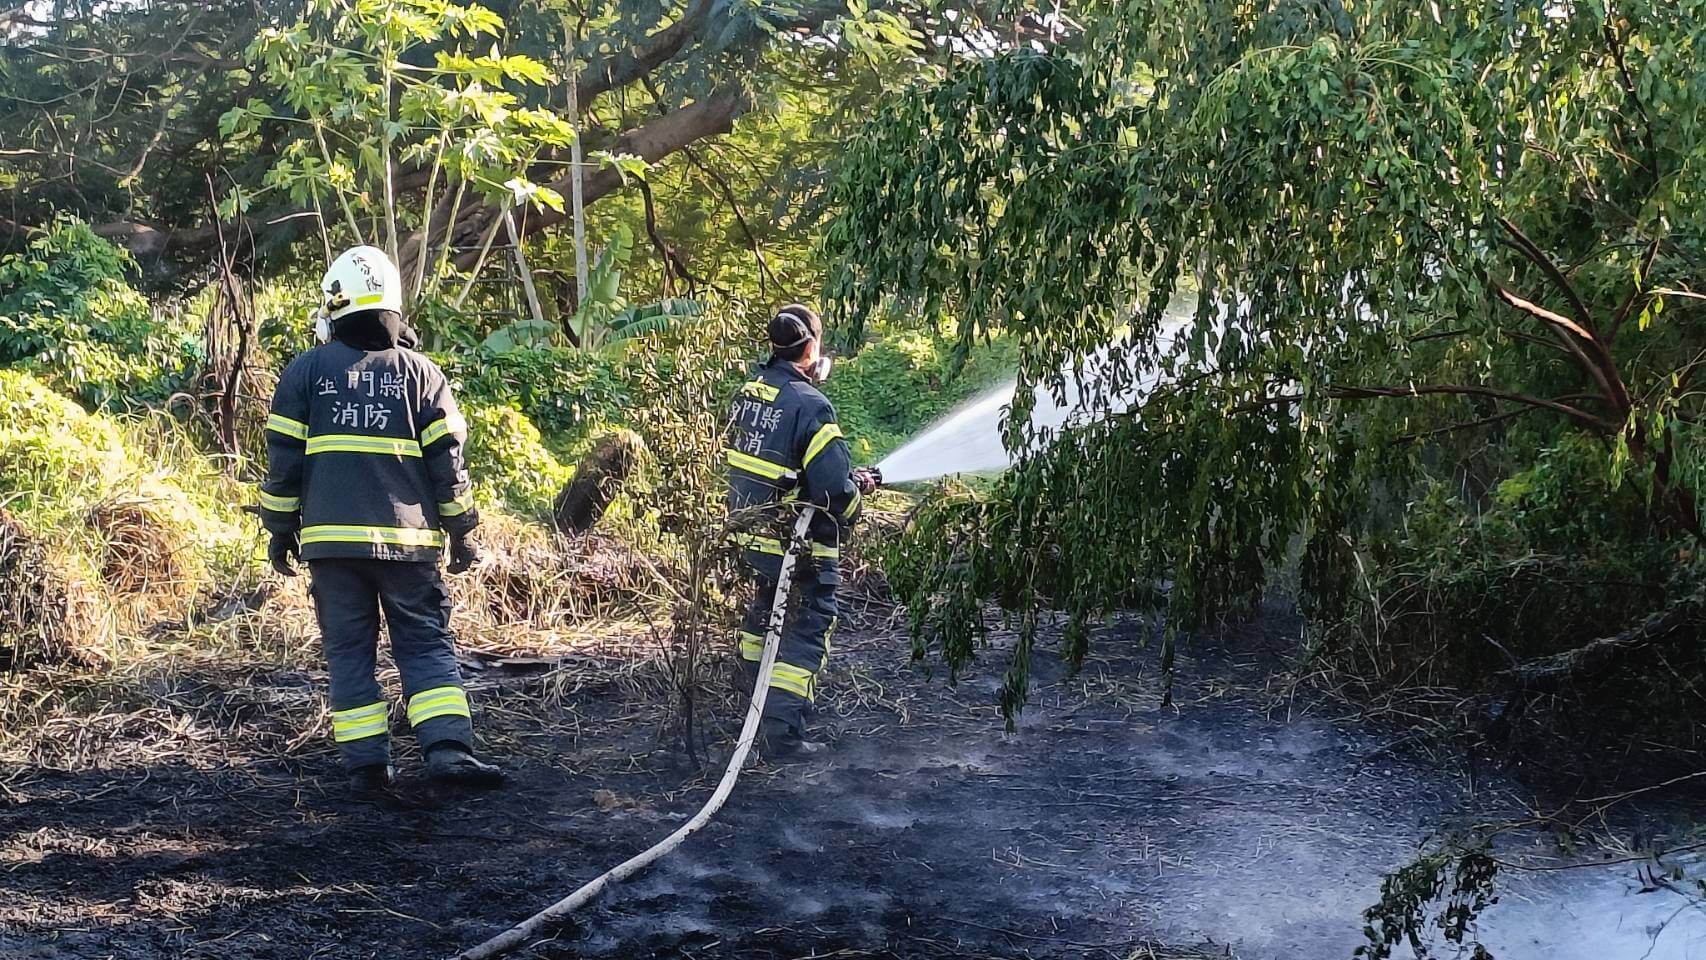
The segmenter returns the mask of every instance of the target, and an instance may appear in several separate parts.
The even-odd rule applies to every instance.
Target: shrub
[[[554,498],[572,476],[572,470],[562,465],[545,445],[539,429],[520,411],[512,407],[468,404],[464,411],[469,424],[469,438],[465,452],[477,500],[487,506],[500,505],[527,516],[543,518],[549,515]]]
[[[501,353],[482,350],[436,357],[445,371],[457,385],[459,397],[468,405],[509,406],[522,413],[552,440],[572,446],[602,424],[618,419],[629,398],[625,378],[612,359],[568,348],[516,349]]]
[[[1371,573],[1336,617],[1324,610],[1323,652],[1370,680],[1397,675],[1419,682],[1476,683],[1512,661],[1560,652],[1624,629],[1688,590],[1690,546],[1656,531],[1642,493],[1631,483],[1615,483],[1605,451],[1589,438],[1571,436],[1541,451],[1531,466],[1497,483],[1486,497],[1473,499],[1437,480],[1425,481],[1406,507],[1401,523],[1370,538],[1365,566]]]
[[[0,505],[9,511],[10,558],[1,563],[12,577],[39,577],[43,580],[29,608],[47,619],[52,634],[23,639],[22,649],[59,657],[67,649],[84,658],[105,654],[105,642],[140,625],[183,617],[195,593],[246,561],[252,525],[243,523],[235,510],[246,497],[184,438],[182,427],[162,415],[132,422],[86,411],[23,371],[0,369]]]
[[[41,522],[53,522],[59,514],[99,498],[111,478],[125,472],[130,465],[117,427],[105,417],[89,414],[35,377],[20,371],[0,370],[0,498],[14,510]]]
[[[0,366],[23,366],[42,375],[90,407],[128,408],[162,400],[186,383],[198,355],[198,340],[181,314],[157,313],[125,277],[136,266],[129,254],[96,235],[86,224],[66,219],[29,245],[26,251],[0,259]]]

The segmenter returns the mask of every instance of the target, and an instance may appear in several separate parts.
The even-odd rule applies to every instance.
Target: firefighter
[[[755,684],[782,560],[795,515],[790,504],[807,502],[820,508],[808,531],[809,542],[796,561],[793,600],[774,666],[761,727],[760,750],[769,759],[786,759],[823,750],[823,744],[807,739],[806,725],[837,617],[836,590],[840,582],[839,553],[847,532],[858,518],[863,495],[876,486],[868,476],[851,468],[850,453],[831,404],[815,385],[827,377],[830,364],[821,347],[821,323],[814,310],[795,303],[781,308],[767,325],[772,356],[732,400],[725,455],[729,469],[728,504],[756,591],[738,638],[741,663],[748,685]]]
[[[296,576],[294,561],[306,560],[329,669],[332,731],[356,793],[389,790],[394,776],[389,743],[390,710],[375,674],[381,610],[389,629],[393,657],[401,676],[406,716],[424,753],[430,780],[482,789],[502,784],[503,771],[474,757],[471,715],[449,629],[450,601],[438,567],[448,540],[449,572],[463,573],[481,558],[473,536],[478,520],[462,455],[466,429],[445,376],[431,360],[413,349],[418,342],[403,321],[399,271],[382,250],[360,245],[341,254],[325,273],[315,322],[320,345],[296,357],[280,376],[267,423],[268,477],[261,489],[260,514],[270,537],[268,560],[281,575]]]

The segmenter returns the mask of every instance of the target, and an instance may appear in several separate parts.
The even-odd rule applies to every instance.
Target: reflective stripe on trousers
[[[765,716],[782,719],[797,729],[804,730],[806,710],[815,699],[818,685],[817,674],[827,666],[830,636],[837,618],[836,593],[840,573],[833,560],[817,560],[806,567],[802,578],[794,583],[771,680],[771,695],[766,699]],[[753,566],[755,592],[739,633],[740,659],[746,666],[749,678],[754,677],[756,664],[761,660],[764,640],[774,599],[779,562],[765,556],[766,566]]]
[[[446,740],[473,747],[470,712],[449,629],[450,602],[436,564],[364,559],[310,559],[311,587],[330,677],[334,735],[348,768],[389,762],[388,712],[376,674],[381,609],[388,625],[393,657],[408,695],[407,716],[423,749]]]

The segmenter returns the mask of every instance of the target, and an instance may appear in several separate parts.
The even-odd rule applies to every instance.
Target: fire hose
[[[714,816],[732,792],[758,733],[792,589],[793,573],[799,551],[806,542],[809,525],[818,508],[807,504],[801,511],[781,561],[780,574],[768,624],[754,692],[734,752],[713,794],[693,817],[661,841],[579,887],[574,892],[518,924],[476,946],[457,954],[454,960],[487,960],[515,949],[595,899],[613,884],[621,883],[673,851]]]

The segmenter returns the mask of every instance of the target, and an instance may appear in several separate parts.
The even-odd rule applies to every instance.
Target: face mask
[[[823,383],[829,378],[833,364],[832,359],[826,356],[820,356],[812,365],[807,374],[814,382]]]
[[[314,310],[308,315],[313,324],[314,332],[317,342],[324,344],[330,341],[332,330],[330,321],[323,310]]]

